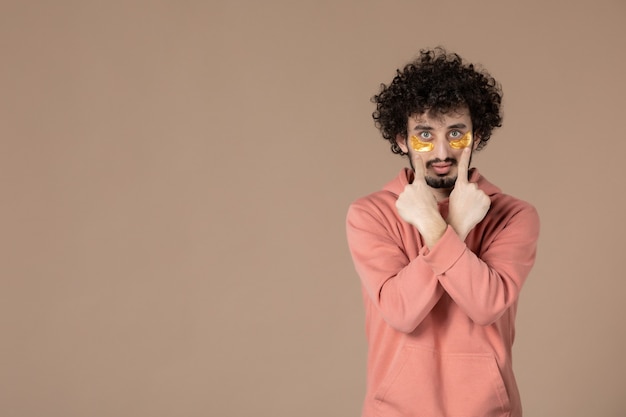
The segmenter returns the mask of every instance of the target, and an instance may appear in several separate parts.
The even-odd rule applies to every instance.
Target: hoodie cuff
[[[454,265],[467,249],[466,245],[458,236],[449,224],[444,234],[431,250],[424,246],[420,251],[420,255],[423,256],[423,260],[429,265],[435,274],[442,275]]]

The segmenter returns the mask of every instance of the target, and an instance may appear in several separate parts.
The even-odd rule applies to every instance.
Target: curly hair
[[[483,149],[490,137],[493,129],[502,126],[501,104],[502,98],[501,86],[486,71],[475,69],[474,65],[464,63],[461,57],[454,53],[449,53],[444,49],[440,47],[430,50],[421,50],[418,58],[405,66],[403,70],[397,70],[394,79],[388,86],[381,84],[380,93],[372,97],[372,102],[376,104],[376,110],[372,115],[376,127],[381,131],[383,138],[391,142],[391,151],[396,154],[404,154],[395,141],[398,135],[407,136],[407,121],[410,116],[430,112],[435,115],[442,114],[467,106],[469,110],[474,130],[474,135],[480,140],[477,146],[477,150]]]

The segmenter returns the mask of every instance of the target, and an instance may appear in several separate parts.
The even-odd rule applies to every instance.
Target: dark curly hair
[[[477,146],[477,150],[483,149],[490,137],[493,129],[502,126],[501,104],[502,92],[499,83],[485,71],[475,69],[474,64],[465,64],[460,56],[454,53],[449,53],[444,49],[440,47],[430,50],[421,50],[418,58],[406,65],[402,71],[398,69],[393,80],[388,86],[382,83],[380,93],[372,97],[372,102],[376,104],[376,110],[372,115],[376,126],[381,132],[383,137],[391,143],[391,149],[394,154],[404,154],[396,142],[397,135],[407,136],[407,121],[410,116],[430,112],[436,115],[456,110],[463,106],[468,106],[474,130],[474,134],[480,141]]]

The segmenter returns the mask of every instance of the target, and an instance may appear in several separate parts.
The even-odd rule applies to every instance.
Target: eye
[[[451,134],[449,134],[452,139],[457,139],[461,137],[463,133],[457,130],[454,130],[449,133]]]
[[[432,139],[432,135],[431,132],[427,131],[422,131],[424,132],[420,132],[420,139],[428,140]]]

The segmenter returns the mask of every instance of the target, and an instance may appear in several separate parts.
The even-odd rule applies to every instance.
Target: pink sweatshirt
[[[534,263],[539,229],[539,220],[536,210],[529,204],[503,193],[473,169],[470,178],[491,198],[491,206],[484,220],[471,231],[464,243],[450,226],[431,251],[426,247],[416,228],[400,218],[395,207],[398,195],[412,179],[413,171],[404,169],[397,178],[386,185],[383,190],[357,200],[350,206],[347,217],[347,238],[355,266],[362,283],[366,317],[366,334],[369,346],[367,367],[368,377],[362,417],[520,417],[522,413],[520,399],[512,368],[512,349],[517,301],[523,284]],[[438,203],[442,216],[447,217],[448,199]]]

